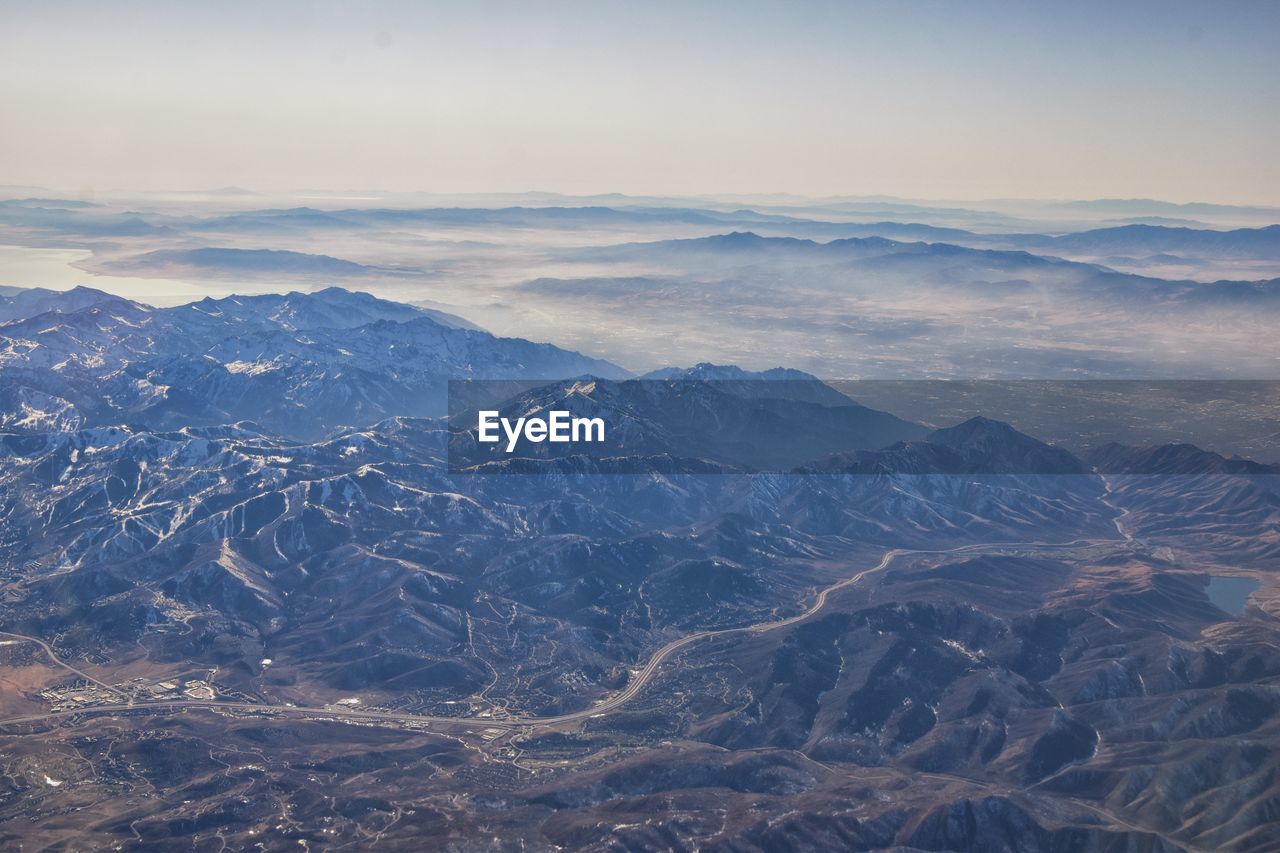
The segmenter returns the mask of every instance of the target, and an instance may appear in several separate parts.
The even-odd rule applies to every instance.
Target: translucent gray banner
[[[938,381],[820,380],[788,371],[775,379],[654,379],[606,380],[589,377],[550,381],[453,380],[449,385],[449,467],[454,472],[499,473],[706,473],[763,472],[825,474],[1069,475],[1074,474],[1267,474],[1280,472],[1280,381]]]

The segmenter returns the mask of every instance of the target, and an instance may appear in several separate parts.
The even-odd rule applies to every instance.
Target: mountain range
[[[55,818],[74,847],[91,838],[176,848],[419,843],[425,836],[477,843],[499,835],[527,848],[906,849],[1098,849],[1267,849],[1274,846],[1280,665],[1270,575],[1280,568],[1278,469],[1184,444],[1099,447],[1077,454],[979,414],[934,429],[868,405],[797,369],[751,370],[706,362],[642,374],[552,345],[496,336],[451,316],[332,287],[318,292],[212,299],[161,309],[90,290],[8,293],[0,333],[0,647],[0,840],[11,845]],[[467,455],[472,409],[444,408],[448,391],[474,406],[473,386],[498,410],[517,416],[563,410],[607,419],[609,440],[599,453],[530,444],[511,454]],[[783,252],[844,252],[785,242]]]

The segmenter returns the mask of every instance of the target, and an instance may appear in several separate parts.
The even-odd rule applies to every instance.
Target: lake
[[[1206,595],[1215,606],[1233,615],[1240,615],[1243,611],[1246,601],[1250,595],[1260,587],[1260,582],[1249,578],[1226,576],[1210,576]]]

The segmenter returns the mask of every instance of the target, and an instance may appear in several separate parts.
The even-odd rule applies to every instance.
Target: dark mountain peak
[[[386,301],[380,299],[365,291],[355,291],[334,285],[313,292],[309,295],[319,298],[338,299],[350,299],[360,301]]]
[[[828,250],[839,250],[845,248],[856,248],[860,249],[873,248],[881,248],[888,249],[902,245],[901,241],[877,235],[849,237],[832,240],[824,245]]]
[[[1008,423],[979,415],[953,426],[939,429],[931,433],[928,439],[931,443],[950,445],[955,445],[995,438],[1003,440],[1014,439],[1024,439],[1039,442],[1019,432]]]
[[[73,295],[81,297],[91,296],[105,299],[108,298],[120,298],[101,290],[83,285],[77,285],[67,291],[62,292],[68,295]]]
[[[727,233],[703,237],[666,240],[649,243],[635,243],[613,248],[625,248],[639,251],[668,249],[698,252],[723,252],[730,253],[753,252],[759,253],[774,252],[800,252],[823,251],[850,245],[863,246],[880,243],[893,244],[895,242],[876,238],[849,238],[823,243],[810,239],[785,236],[764,236],[752,231],[734,231]]]
[[[705,238],[705,242],[709,245],[727,248],[739,248],[762,247],[769,245],[772,240],[780,243],[806,243],[812,241],[804,241],[793,238],[768,238],[751,231],[735,231],[727,234],[713,236]]]
[[[1093,229],[1093,233],[1106,232],[1117,234],[1146,234],[1176,232],[1187,232],[1192,230],[1184,226],[1174,226],[1146,223],[1132,223],[1124,225],[1103,229]]]
[[[668,367],[652,371],[641,376],[639,380],[716,382],[719,389],[742,397],[787,399],[829,406],[845,406],[855,404],[852,400],[811,374],[796,369],[777,367],[761,371],[749,371],[734,365],[720,365],[704,362],[689,368]]]
[[[954,426],[936,430],[927,437],[926,442],[959,451],[969,460],[979,464],[978,470],[993,473],[1077,474],[1088,473],[1088,468],[1070,453],[1022,433],[1007,423],[982,416],[976,416]]]
[[[1280,474],[1280,465],[1269,465],[1238,457],[1226,457],[1189,443],[1177,443],[1153,446],[1128,446],[1109,442],[1093,450],[1087,456],[1088,462],[1101,474],[1225,474],[1248,475]]]
[[[719,250],[768,250],[777,249],[839,254],[855,251],[860,252],[873,249],[890,249],[903,246],[903,242],[877,235],[843,237],[824,242],[802,238],[779,236],[763,236],[751,231],[737,231],[726,234],[683,241],[671,241],[675,243],[696,244]],[[933,245],[920,243],[920,246]]]
[[[693,380],[748,380],[752,379],[771,380],[799,379],[818,381],[817,377],[800,370],[779,367],[761,371],[750,371],[735,365],[721,365],[709,362],[701,362],[687,368],[673,367],[660,368],[642,375],[639,379],[650,380],[686,379]]]
[[[394,332],[398,330],[413,333],[432,332],[438,330],[446,330],[450,328],[433,317],[424,314],[403,320],[388,318],[381,318],[362,325],[359,330],[381,333]]]
[[[827,459],[807,470],[817,471],[868,474],[965,474],[1034,475],[1087,474],[1089,469],[1071,454],[1020,432],[1007,423],[978,415],[954,426],[933,431],[921,439],[901,442],[877,451],[861,452]]]

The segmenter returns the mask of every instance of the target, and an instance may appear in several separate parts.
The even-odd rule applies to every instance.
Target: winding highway
[[[813,617],[825,608],[831,594],[888,568],[897,557],[909,554],[951,554],[985,549],[1038,548],[1052,549],[1070,547],[1082,543],[1115,542],[1111,540],[1080,539],[1064,543],[979,543],[948,549],[890,549],[877,564],[821,589],[810,606],[801,613],[785,618],[744,626],[695,632],[667,643],[655,651],[621,691],[582,710],[554,716],[513,716],[497,719],[482,717],[451,717],[348,708],[316,707],[216,700],[179,699],[136,702],[130,701],[49,712],[0,720],[0,726],[16,725],[128,712],[143,712],[154,709],[199,709],[265,713],[356,722],[472,729],[481,728],[509,730],[550,727],[607,714],[630,702],[650,684],[663,664],[678,652],[703,640],[738,634],[760,634],[797,624]],[[123,698],[125,694],[62,661],[47,643],[37,638],[8,632],[0,632],[4,636],[37,644],[58,664],[80,677]]]

